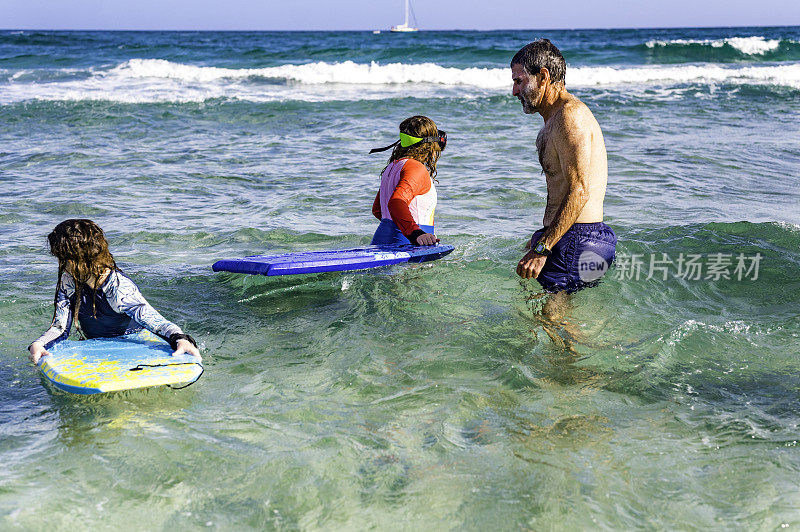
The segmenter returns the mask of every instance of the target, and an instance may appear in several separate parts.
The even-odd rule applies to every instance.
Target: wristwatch
[[[539,241],[532,250],[537,254],[541,254],[539,255],[547,256],[551,254],[551,250],[546,247],[543,241]]]

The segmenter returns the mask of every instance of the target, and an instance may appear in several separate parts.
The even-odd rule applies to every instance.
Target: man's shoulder
[[[588,106],[576,97],[571,97],[564,105],[558,114],[558,124],[569,127],[582,126],[595,123],[595,118]]]
[[[588,139],[599,129],[599,125],[589,108],[577,98],[572,97],[564,105],[555,118],[553,126],[555,137],[568,142],[579,142],[583,139]]]

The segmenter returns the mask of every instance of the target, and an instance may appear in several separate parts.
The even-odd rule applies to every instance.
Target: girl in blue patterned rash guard
[[[176,356],[185,352],[199,357],[199,351],[194,340],[173,323],[167,320],[147,302],[135,284],[117,268],[101,228],[89,219],[70,219],[59,223],[48,236],[51,252],[58,260],[58,281],[54,302],[55,311],[51,326],[44,334],[29,346],[30,357],[36,364],[42,356],[51,354],[46,350],[56,342],[68,337],[74,317],[78,320],[78,329],[86,338],[113,337],[132,333],[145,328],[169,342]]]

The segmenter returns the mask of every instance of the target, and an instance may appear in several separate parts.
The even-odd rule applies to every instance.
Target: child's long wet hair
[[[91,220],[85,219],[68,219],[58,224],[48,236],[51,254],[58,258],[58,278],[54,306],[58,299],[58,288],[63,274],[66,270],[72,275],[75,281],[75,296],[73,304],[72,314],[76,329],[80,330],[77,318],[81,303],[82,288],[93,276],[95,281],[94,291],[92,301],[94,315],[96,311],[94,304],[97,288],[97,284],[102,275],[109,270],[119,270],[109,250],[107,241],[101,228]]]
[[[435,180],[437,173],[436,164],[441,152],[438,143],[432,142],[425,142],[404,148],[399,144],[394,148],[386,166],[397,160],[404,158],[412,158],[420,162],[426,166],[430,172],[431,178]],[[436,125],[429,117],[418,115],[406,119],[402,121],[399,127],[400,132],[412,136],[421,138],[431,136],[437,136],[438,130]]]

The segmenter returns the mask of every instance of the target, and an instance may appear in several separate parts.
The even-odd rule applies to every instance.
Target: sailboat
[[[405,19],[403,24],[396,25],[391,27],[391,32],[415,32],[419,31],[417,27],[409,26],[409,4],[410,0],[405,0]],[[414,23],[417,24],[416,18],[414,15]],[[413,14],[413,7],[412,9],[412,16]]]

